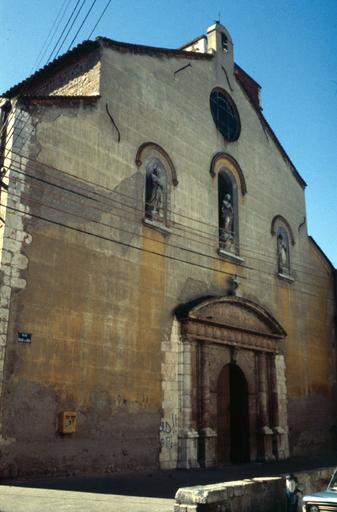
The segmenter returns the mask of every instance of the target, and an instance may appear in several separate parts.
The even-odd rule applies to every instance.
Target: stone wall
[[[271,477],[269,478],[255,478],[250,480],[246,480],[186,488],[182,488],[178,490],[175,497],[176,501],[174,512],[264,512],[286,512],[286,504],[285,483],[283,478],[279,477]]]
[[[286,512],[287,508],[286,495],[286,485],[284,477],[280,476],[278,477],[270,477],[254,478],[246,480],[185,488],[178,489],[175,497],[176,503],[174,508],[174,512]],[[298,512],[301,512],[301,496],[307,494],[325,490],[336,467],[329,467],[294,473],[298,479],[298,486],[302,492],[299,496]]]
[[[98,51],[89,54],[89,57],[85,57],[72,64],[67,66],[53,75],[48,79],[29,91],[30,95],[43,96],[51,95],[66,96],[83,96],[98,95],[100,91],[100,64]]]

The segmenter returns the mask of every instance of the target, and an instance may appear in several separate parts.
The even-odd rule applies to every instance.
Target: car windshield
[[[330,490],[337,491],[337,471],[336,469],[332,477],[328,486],[329,491]]]

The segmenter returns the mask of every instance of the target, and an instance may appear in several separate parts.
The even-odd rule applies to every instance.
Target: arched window
[[[228,40],[227,36],[223,33],[221,35],[222,50],[223,48],[224,53],[227,53],[228,51]]]
[[[218,225],[219,253],[222,257],[234,260],[238,263],[242,263],[242,259],[239,255],[239,203],[243,202],[243,198],[247,192],[247,188],[245,178],[243,172],[238,163],[231,155],[223,152],[219,152],[214,155],[211,162],[209,171],[212,177],[217,179],[218,199]]]
[[[178,184],[175,168],[172,161],[169,156],[163,148],[154,142],[146,142],[139,147],[135,159],[136,164],[140,169],[144,176],[144,220],[146,224],[153,226],[165,231],[169,224],[169,217],[171,194],[172,185],[175,186]]]
[[[218,174],[218,213],[219,235],[219,250],[235,254],[239,254],[238,211],[238,202],[237,185],[234,177],[228,169],[222,168]]]
[[[228,94],[223,90],[215,87],[210,94],[210,107],[213,120],[217,128],[227,142],[232,142],[238,139],[240,134],[241,128],[239,113],[234,102]]]
[[[288,222],[285,218],[280,215],[278,215],[273,218],[271,226],[271,232],[276,238],[276,251],[277,273],[280,278],[285,278],[291,281],[293,280],[291,269],[291,245],[295,245],[295,241],[292,230]]]

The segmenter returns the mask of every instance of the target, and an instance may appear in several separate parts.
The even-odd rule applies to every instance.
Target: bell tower
[[[234,70],[233,42],[230,34],[224,26],[217,21],[215,24],[208,28],[207,33],[207,41],[208,53],[214,53],[220,65],[221,65],[225,68],[227,73],[231,75],[233,74]]]

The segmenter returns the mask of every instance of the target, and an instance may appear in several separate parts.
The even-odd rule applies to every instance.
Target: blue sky
[[[112,0],[106,14],[91,37],[103,35],[117,40],[164,47],[175,48],[201,34],[219,18],[231,33],[235,46],[235,60],[242,67],[262,86],[262,101],[265,115],[291,159],[308,185],[306,191],[308,230],[332,262],[337,267],[337,21],[337,0],[234,0],[228,1],[206,0],[138,0],[133,2],[126,0]],[[0,76],[0,92],[4,91],[30,74],[34,68],[39,54],[62,5],[68,5],[68,16],[75,4],[74,0],[35,0],[0,0],[0,14],[1,28],[0,39],[2,72]],[[96,0],[94,7],[74,44],[88,38],[107,0]],[[79,25],[70,34],[62,50],[66,51]],[[83,11],[84,15],[93,0],[88,0]],[[44,63],[54,45],[45,54]]]

